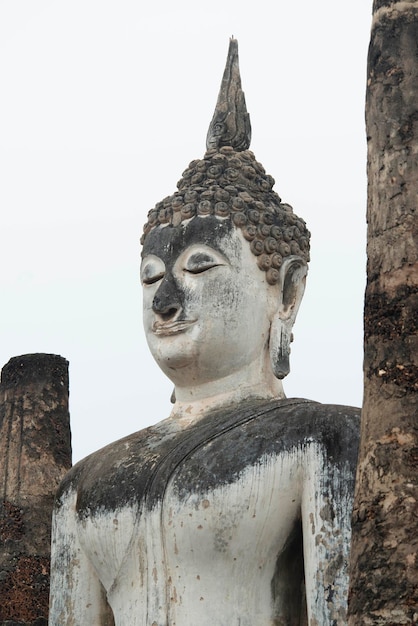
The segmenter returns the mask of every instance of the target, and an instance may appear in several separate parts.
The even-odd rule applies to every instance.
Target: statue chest
[[[136,496],[127,503],[119,502],[113,507],[103,506],[79,524],[80,540],[105,587],[118,626],[206,624],[260,624],[270,624],[272,612],[271,586],[278,554],[283,548],[299,516],[302,479],[301,449],[290,444],[271,429],[261,429],[253,422],[251,426],[235,427],[219,436],[173,437],[160,441],[165,453],[159,455],[156,445],[151,468],[150,455],[141,461],[136,458],[135,471],[129,478],[135,484],[135,476],[146,471],[148,480],[136,482]],[[121,481],[129,480],[128,465]],[[120,491],[127,488],[120,483],[113,486]]]

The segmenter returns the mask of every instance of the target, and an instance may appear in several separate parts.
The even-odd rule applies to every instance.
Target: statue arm
[[[351,531],[352,492],[354,473],[353,466],[349,462],[338,463],[326,454],[321,446],[315,444],[308,453],[307,463],[305,467],[305,476],[302,503],[302,517],[306,597],[309,623],[317,623],[322,625],[347,624],[348,562]]]
[[[53,515],[51,557],[51,582],[49,626],[114,626],[114,622],[112,612],[106,600],[105,590],[100,582],[92,565],[80,544],[76,526],[76,513],[75,509],[76,497],[76,491],[67,491],[57,498]]]

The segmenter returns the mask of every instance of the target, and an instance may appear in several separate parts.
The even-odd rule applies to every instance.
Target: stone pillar
[[[4,367],[1,374],[0,391],[0,487],[1,491],[0,510],[0,626],[45,626],[48,622],[48,609],[51,517],[54,495],[60,480],[71,466],[71,441],[68,406],[69,387],[68,376],[68,363],[63,357],[49,354],[32,354],[12,358]]]
[[[418,42],[418,0],[374,0],[372,26],[368,60],[366,119],[368,143],[368,255],[364,321],[364,394],[360,449],[353,514],[349,608],[349,626],[384,626],[418,624],[418,430],[417,407],[418,375]]]

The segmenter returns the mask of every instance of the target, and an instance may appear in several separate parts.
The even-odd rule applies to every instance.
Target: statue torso
[[[326,479],[330,463],[347,474],[347,494],[351,497],[357,438],[357,409],[330,406],[294,399],[266,403],[254,402],[212,413],[191,427],[181,430],[174,420],[168,420],[112,444],[75,466],[61,490],[77,491],[77,525],[80,542],[104,586],[118,626],[212,625],[244,626],[303,623],[304,615],[288,603],[290,583],[283,589],[283,578],[302,575],[288,572],[289,564],[283,557],[294,538],[299,544],[302,501],[308,490]]]

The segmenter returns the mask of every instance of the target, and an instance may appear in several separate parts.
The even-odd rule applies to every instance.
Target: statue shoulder
[[[288,398],[284,400],[277,400],[264,405],[259,411],[255,410],[254,414],[261,420],[261,425],[267,419],[271,425],[277,424],[276,429],[282,429],[284,435],[287,431],[290,437],[296,436],[298,441],[301,441],[303,435],[317,438],[325,435],[351,437],[358,438],[361,409],[356,407],[332,404],[326,404],[302,398]]]
[[[297,412],[303,411],[303,416],[295,420],[305,431],[305,438],[318,443],[324,448],[329,458],[337,460],[348,461],[352,464],[356,464],[360,433],[360,421],[361,409],[356,407],[332,404],[323,404],[315,402],[309,402],[304,405],[299,405]]]
[[[310,444],[318,444],[327,456],[335,461],[348,461],[351,465],[356,463],[358,448],[360,428],[360,409],[355,407],[330,404],[324,404],[300,398],[291,398],[284,401],[275,403],[262,417],[259,428],[263,428],[275,437],[282,449],[290,449]]]
[[[75,464],[67,473],[61,482],[56,495],[56,507],[70,493],[78,494],[82,491],[95,485],[99,487],[101,482],[107,478],[110,474],[117,475],[117,467],[125,468],[147,455],[147,442],[153,435],[154,427],[148,427],[109,444],[89,455]]]
[[[361,409],[356,407],[342,405],[313,403],[310,406],[310,417],[317,426],[317,428],[323,440],[330,438],[333,440],[337,439],[342,443],[358,442],[359,437]]]

